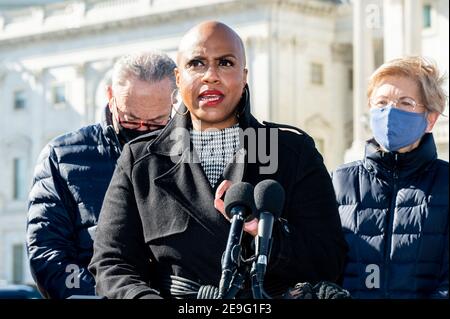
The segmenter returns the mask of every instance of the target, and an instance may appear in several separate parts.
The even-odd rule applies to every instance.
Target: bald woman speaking
[[[280,218],[274,222],[272,247],[264,283],[267,293],[274,298],[280,297],[289,288],[300,282],[336,281],[342,272],[347,247],[343,236],[331,180],[312,139],[305,132],[279,129],[275,124],[261,124],[251,114],[244,45],[238,34],[222,22],[208,21],[195,26],[181,40],[177,56],[176,82],[181,100],[175,110],[176,114],[154,142],[143,136],[125,146],[105,198],[99,220],[94,247],[94,255],[89,268],[96,278],[96,293],[111,298],[197,298],[199,290],[205,286],[218,287],[221,276],[221,258],[226,246],[231,225],[224,211],[223,197],[232,184],[247,182],[254,186],[266,179],[276,180],[283,186],[286,195]],[[257,233],[258,219],[250,218],[245,224],[241,245],[243,258],[249,258],[255,254],[253,241]],[[248,276],[235,298],[252,298]]]

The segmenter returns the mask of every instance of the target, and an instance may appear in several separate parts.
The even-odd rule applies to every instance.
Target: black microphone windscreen
[[[249,215],[254,213],[255,209],[254,200],[254,188],[251,184],[244,182],[241,182],[234,184],[226,191],[224,201],[225,211],[231,219],[231,211],[233,207],[238,206],[243,206],[246,208],[245,217]]]
[[[269,180],[264,180],[257,184],[254,190],[254,195],[255,205],[258,212],[264,211],[272,213],[276,220],[281,214],[283,209],[285,197],[285,192],[282,186],[278,182],[274,180],[268,179]]]

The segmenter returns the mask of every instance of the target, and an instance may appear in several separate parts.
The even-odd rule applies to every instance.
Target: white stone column
[[[405,41],[405,55],[420,55],[422,51],[421,48],[422,37],[421,35],[423,22],[422,21],[422,0],[408,0],[404,2],[404,11],[405,33],[404,37]]]
[[[81,63],[74,66],[76,73],[76,78],[72,85],[73,92],[71,92],[71,97],[73,101],[73,106],[74,108],[80,116],[82,122],[79,124],[84,125],[89,124],[89,112],[88,107],[86,101],[86,80],[85,76],[86,70],[86,63]]]
[[[108,102],[106,92],[106,87],[110,84],[112,71],[115,60],[111,58],[90,63],[89,72],[89,76],[86,77],[87,81],[87,102],[89,106],[90,110],[90,119],[91,123],[96,123],[102,120],[103,113],[104,109]]]
[[[383,4],[384,16],[384,48],[385,62],[401,56],[410,55],[420,55],[422,52],[422,38],[421,34],[422,30],[422,0],[384,0]]]
[[[383,5],[383,9],[384,23],[383,27],[384,31],[384,60],[388,61],[403,55],[405,51],[404,24],[403,0],[384,0]]]
[[[248,79],[251,97],[252,112],[258,120],[262,121],[267,120],[271,120],[271,112],[270,108],[271,104],[272,78],[270,75],[270,60],[268,40],[267,37],[248,37],[245,42],[249,72]]]
[[[298,109],[302,107],[301,98],[299,98],[299,92],[302,92],[302,87],[300,83],[300,73],[297,72],[297,65],[300,59],[298,57],[300,51],[297,47],[299,41],[293,36],[288,37],[282,37],[277,39],[273,39],[273,41],[277,41],[275,48],[277,51],[274,58],[279,61],[276,66],[277,68],[273,70],[273,76],[275,79],[279,79],[272,87],[272,94],[276,93],[273,100],[272,111],[272,120],[281,123],[297,126],[299,125],[297,117]]]
[[[98,70],[98,65],[103,63],[101,61],[97,61],[92,63],[87,63],[85,69],[85,93],[86,115],[87,123],[91,124],[99,122],[101,119],[96,119],[96,110],[97,112],[96,103],[96,96],[99,83],[102,78],[103,72]],[[101,102],[103,106],[107,103],[106,99]],[[103,84],[101,89],[105,90],[105,84]]]
[[[325,113],[329,122],[332,126],[332,132],[329,137],[329,141],[324,141],[327,146],[326,150],[326,163],[329,170],[335,169],[339,165],[343,163],[348,140],[347,125],[351,121],[353,116],[349,107],[352,103],[352,94],[350,90],[350,86],[349,71],[352,67],[352,46],[349,44],[333,43],[331,46],[332,59],[331,70],[329,73],[329,82],[334,84],[330,86],[329,94],[330,102]]]
[[[368,25],[368,21],[366,15],[366,7],[370,2],[366,0],[357,0],[353,2],[353,67],[354,77],[353,100],[353,142],[351,148],[346,151],[344,161],[347,162],[363,158],[364,152],[364,143],[367,138],[364,126],[364,119],[367,112],[367,101],[366,94],[368,79],[373,71],[373,56],[372,33]]]
[[[37,69],[33,71],[34,79],[33,83],[31,87],[32,91],[30,93],[32,99],[30,99],[30,111],[32,114],[33,121],[31,138],[32,140],[32,153],[30,157],[31,174],[34,174],[34,168],[39,155],[43,147],[43,143],[46,139],[45,134],[45,125],[44,120],[46,113],[46,105],[45,92],[43,84],[44,81],[45,69]]]

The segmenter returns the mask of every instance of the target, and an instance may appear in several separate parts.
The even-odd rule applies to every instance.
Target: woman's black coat
[[[125,146],[103,203],[94,244],[94,256],[88,269],[95,275],[97,294],[112,298],[158,298],[167,294],[161,283],[171,275],[181,276],[205,285],[218,286],[221,274],[221,257],[224,252],[230,227],[230,223],[214,207],[214,190],[210,185],[200,163],[192,163],[196,158],[189,138],[190,116],[176,115],[155,141],[149,140],[144,136]],[[273,234],[273,245],[265,281],[266,288],[278,286],[279,291],[300,282],[336,281],[342,272],[347,248],[341,228],[334,192],[329,175],[311,137],[304,133],[275,129],[273,124],[262,125],[251,115],[248,105],[240,118],[240,128],[252,128],[262,146],[271,126],[278,136],[274,141],[278,148],[277,170],[272,174],[262,174],[261,168],[268,165],[253,161],[250,154],[252,149],[259,149],[254,142],[245,143],[246,152],[242,149],[236,153],[237,160],[226,167],[223,178],[235,182],[244,181],[255,185],[263,179],[276,179],[284,188],[287,195],[281,219],[275,222]],[[244,249],[249,256],[252,252],[252,237],[245,232],[243,240]]]

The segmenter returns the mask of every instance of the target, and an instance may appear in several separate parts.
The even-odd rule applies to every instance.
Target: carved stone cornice
[[[79,63],[74,66],[77,77],[84,77],[86,71],[87,65],[86,63]]]
[[[30,72],[34,78],[37,82],[41,82],[45,71],[44,69],[32,69],[34,70],[30,70]]]
[[[58,40],[62,38],[75,37],[107,33],[119,28],[151,25],[174,21],[175,22],[181,21],[180,16],[184,20],[192,20],[206,14],[210,14],[217,11],[224,12],[238,10],[249,1],[245,0],[242,4],[235,1],[225,0],[222,2],[214,3],[210,5],[194,6],[190,8],[185,8],[162,11],[151,10],[151,5],[145,10],[137,11],[132,15],[118,15],[108,20],[94,20],[86,15],[86,7],[80,9],[70,4],[65,6],[74,14],[68,16],[69,20],[57,26],[46,27],[47,20],[40,24],[35,19],[24,22],[23,27],[27,30],[23,33],[15,34],[8,35],[8,28],[7,19],[3,18],[5,22],[3,29],[0,29],[0,47],[8,45],[20,44],[48,40]],[[78,18],[76,23],[70,22]],[[35,28],[29,28],[32,24]],[[14,25],[15,29],[19,26]],[[48,5],[49,7],[54,5]]]
[[[308,15],[318,16],[323,17],[332,16],[336,15],[338,6],[335,4],[329,2],[317,1],[288,0],[278,2],[279,7],[287,10],[291,12],[293,11],[302,13]]]
[[[18,63],[14,63],[2,62],[4,63],[0,63],[0,84],[2,84],[6,77],[11,74],[16,73],[27,74],[25,75],[31,76],[35,79],[37,79],[36,74],[37,71],[28,69],[26,68],[22,65]]]
[[[246,47],[261,48],[266,48],[266,47],[268,44],[268,37],[266,36],[251,36],[244,38],[243,41]]]
[[[24,32],[15,34],[8,30],[8,19],[0,15],[0,35],[0,47],[20,45],[47,40],[57,40],[65,38],[107,33],[119,28],[142,26],[173,22],[190,21],[215,13],[241,12],[245,10],[260,10],[265,6],[271,6],[272,11],[275,7],[314,15],[327,16],[335,14],[337,5],[316,0],[311,1],[295,0],[218,0],[214,2],[197,0],[191,7],[185,7],[170,9],[161,10],[160,8],[153,9],[152,2],[147,0],[139,2],[143,8],[130,15],[118,15],[109,20],[97,21],[89,17],[90,3],[94,3],[99,6],[104,2],[108,5],[107,1],[84,0],[76,3],[65,4],[61,3],[44,6],[45,10],[32,8],[32,18],[23,24]],[[67,20],[59,25],[51,25],[50,18],[46,13],[49,9],[62,11],[65,5],[68,13]],[[19,28],[20,24],[14,26]],[[35,27],[30,28],[31,24]]]
[[[244,39],[245,47],[252,47],[256,49],[260,49],[267,50],[267,46],[269,46],[270,42],[279,46],[292,47],[297,51],[301,53],[305,51],[308,46],[308,42],[299,38],[299,37],[294,35],[290,36],[275,36],[277,35],[269,37],[267,36],[251,36]]]
[[[297,36],[293,35],[294,36],[280,36],[276,38],[275,38],[277,45],[281,46],[282,47],[291,47],[295,48],[295,50],[299,52],[303,52],[307,49],[308,45],[308,41],[304,40]]]
[[[345,43],[332,43],[331,46],[331,54],[333,62],[341,62],[349,64],[351,64],[353,60],[353,49],[351,44]]]

